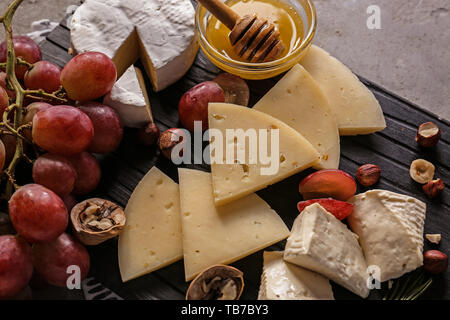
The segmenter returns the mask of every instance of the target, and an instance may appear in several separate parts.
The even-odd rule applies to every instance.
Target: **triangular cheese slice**
[[[351,228],[358,235],[368,265],[377,265],[380,269],[380,280],[385,281],[397,278],[423,265],[423,236],[426,211],[426,204],[412,197],[383,190],[371,190],[356,196],[348,201],[355,205],[353,213],[347,218]]]
[[[357,239],[357,235],[350,231],[345,224],[340,221],[316,203],[305,208],[302,212],[295,220],[291,232],[291,236],[288,238],[284,253],[284,259],[289,262],[319,273],[325,276],[358,295],[364,298],[368,297],[369,291],[367,284],[369,276],[363,253]]]
[[[140,128],[149,122],[153,120],[149,101],[144,79],[141,70],[135,66],[130,66],[115,84],[109,93],[105,95],[103,102],[104,104],[109,106],[116,110],[120,117],[124,126],[131,127]]]
[[[128,201],[125,211],[127,221],[124,230],[119,234],[118,254],[121,277],[124,282],[151,272],[175,262],[183,257],[180,211],[179,190],[179,185],[154,166],[138,184]]]
[[[258,296],[258,300],[334,300],[332,288],[328,279],[319,274],[287,262],[283,260],[283,252],[265,251],[263,257],[263,272],[261,278],[261,282]]]
[[[188,169],[179,169],[180,192],[185,276],[187,282],[206,268],[216,264],[228,264],[240,259],[282,240],[289,236],[289,231],[283,221],[267,203],[255,194],[250,195],[225,206],[215,207],[212,194],[211,173]]]
[[[302,134],[317,150],[320,154],[320,162],[314,167],[317,169],[336,169],[339,167],[340,151],[340,142],[339,132],[334,114],[331,111],[327,99],[320,88],[311,76],[301,65],[297,64],[252,108],[261,111],[270,115],[284,122]]]
[[[380,105],[371,91],[353,74],[351,70],[327,52],[313,44],[307,53],[300,62],[303,67],[308,71],[324,92],[328,100],[331,109],[334,113],[336,117],[339,130],[341,135],[346,135],[367,134],[383,130],[386,126],[382,110]]]
[[[222,205],[243,197],[277,182],[316,164],[319,160],[319,154],[311,144],[298,132],[283,122],[263,112],[237,105],[221,103],[210,103],[208,111],[209,128],[221,133],[221,137],[215,137],[210,129],[210,139],[211,167],[215,205]],[[233,129],[255,134],[252,140],[245,138],[243,134],[233,137],[230,133]],[[279,139],[275,141],[280,151],[275,153],[276,148],[271,143],[272,129],[278,129]],[[270,164],[262,164],[261,153],[270,155]],[[246,159],[237,159],[237,150],[241,150]],[[228,150],[234,150],[234,159],[226,156]],[[218,154],[221,149],[223,158]],[[253,163],[249,160],[253,156]],[[266,153],[261,146],[267,149]],[[267,139],[263,139],[264,135]]]
[[[191,1],[187,0],[87,0],[79,6],[73,15],[70,27],[72,48],[76,54],[88,51],[98,51],[107,55],[115,62],[119,78],[130,65],[140,58],[156,92],[160,91],[181,78],[191,66],[195,58],[198,48],[197,37],[195,31],[195,11]]]

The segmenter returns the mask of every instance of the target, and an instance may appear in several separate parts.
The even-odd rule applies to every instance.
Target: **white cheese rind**
[[[146,97],[147,94],[145,88],[141,88],[138,77],[137,70],[134,66],[130,66],[122,76],[117,81],[109,93],[104,96],[103,103],[111,107],[117,111],[121,119],[124,126],[131,127],[140,128],[151,120],[150,115],[148,101]]]
[[[331,111],[327,99],[320,88],[311,76],[301,65],[297,64],[260,100],[256,104],[253,109],[266,113],[284,122],[296,130],[306,138],[317,150],[320,154],[320,162],[314,166],[317,169],[336,169],[339,167],[340,151],[340,141],[339,132],[334,114]]]
[[[125,209],[127,221],[125,228],[119,235],[118,250],[119,265],[122,279],[125,282],[156,270],[183,258],[180,209],[179,188],[177,184],[154,166],[137,185],[130,198]]]
[[[319,160],[319,154],[311,144],[298,132],[283,122],[265,113],[246,107],[223,103],[209,103],[208,113],[209,128],[220,131],[222,135],[223,156],[226,156],[226,149],[237,150],[244,150],[246,163],[241,163],[236,159],[226,159],[228,163],[217,163],[213,162],[218,156],[212,153],[214,148],[210,148],[211,158],[211,168],[214,192],[215,205],[222,205],[243,197],[277,182],[316,164]],[[271,141],[270,130],[279,129],[279,154],[275,156],[279,165],[275,173],[263,175],[260,169],[270,167],[262,164],[258,155],[260,151],[258,144],[260,139],[259,129],[266,130],[268,134],[267,141]],[[256,139],[256,154],[252,154],[257,161],[253,164],[248,161],[250,157],[249,139],[240,140],[227,137],[226,131],[231,129],[255,132]],[[267,147],[270,156],[272,149],[268,142]],[[223,162],[223,158],[216,160]]]
[[[225,206],[215,207],[212,194],[211,174],[197,170],[179,169],[180,194],[181,208],[185,275],[186,281],[190,280],[205,269],[215,264],[228,264],[240,259],[282,240],[289,236],[289,231],[283,221],[273,209],[263,200],[255,194],[250,195]]]
[[[379,103],[371,91],[353,74],[351,70],[338,60],[322,49],[314,45],[312,45],[307,53],[302,59],[300,63],[311,75],[321,88],[327,97],[331,110],[335,114],[340,133],[342,135],[348,135],[367,134],[383,130],[386,126],[384,116],[381,107]]]
[[[369,294],[369,290],[367,286],[368,275],[367,268],[363,253],[356,236],[340,221],[316,203],[305,208],[302,212],[295,220],[285,248],[284,255],[285,260],[323,275],[365,299]]]
[[[368,265],[375,265],[380,268],[381,276],[381,282],[397,278],[423,265],[423,236],[426,211],[426,204],[419,200],[412,197],[384,190],[372,190],[358,195],[348,201],[355,205],[353,213],[347,218],[351,228],[358,235]]]
[[[178,80],[185,74],[192,64],[198,50],[198,44],[194,28],[195,12],[191,2],[187,0],[86,0],[74,13],[71,23],[71,41],[73,50],[77,53],[89,51],[97,51],[102,52],[109,56],[116,64],[119,76],[133,63],[140,57],[156,91],[162,90]]]
[[[265,251],[263,257],[263,272],[261,278],[261,283],[258,298],[258,300],[334,300],[333,292],[328,279],[316,273],[287,262],[283,260],[283,252],[271,252]]]

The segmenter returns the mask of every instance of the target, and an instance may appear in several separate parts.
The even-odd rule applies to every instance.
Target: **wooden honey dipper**
[[[275,60],[282,54],[285,48],[284,44],[279,38],[279,32],[274,25],[270,23],[265,19],[259,18],[254,14],[241,17],[233,10],[220,0],[198,0],[201,4],[226,26],[231,30],[229,38],[234,50],[240,57],[249,62],[266,62]]]

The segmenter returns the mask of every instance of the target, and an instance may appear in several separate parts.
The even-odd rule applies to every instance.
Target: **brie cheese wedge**
[[[142,73],[138,68],[131,65],[117,81],[109,93],[104,96],[103,103],[109,106],[116,110],[120,117],[124,126],[131,127],[140,128],[146,124],[153,120],[149,101]]]
[[[194,26],[195,12],[192,3],[188,0],[86,0],[75,12],[71,21],[71,40],[73,52],[77,54],[88,51],[97,51],[108,55],[115,63],[119,77],[125,72],[127,68],[140,58],[151,81],[155,91],[160,91],[180,79],[192,65],[198,49],[198,45]]]
[[[412,197],[384,190],[371,190],[362,194],[358,194],[348,201],[354,204],[354,212],[347,218],[351,228],[358,235],[368,265],[378,266],[380,270],[381,282],[397,278],[423,265],[423,236],[426,211],[426,204]]]
[[[284,251],[284,259],[289,262],[319,273],[323,275],[365,299],[369,294],[368,283],[369,276],[363,253],[355,234],[348,229],[346,225],[337,219],[320,205],[316,203],[305,208],[302,212],[295,220]]]
[[[265,251],[263,257],[264,261],[258,300],[334,300],[332,289],[328,279],[316,273],[287,262],[283,260],[283,252],[273,252]]]

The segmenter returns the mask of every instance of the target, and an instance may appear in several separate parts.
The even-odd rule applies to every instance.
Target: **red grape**
[[[84,246],[72,236],[66,233],[63,233],[55,240],[49,243],[41,244],[37,244],[33,246],[33,251],[34,265],[38,273],[50,284],[61,287],[67,287],[67,282],[72,273],[70,271],[67,267],[74,266],[78,266],[80,273],[80,281],[84,280],[89,272],[90,264],[89,254]]]
[[[178,109],[180,121],[185,128],[192,132],[194,131],[194,121],[202,121],[202,130],[206,130],[208,127],[208,102],[225,102],[225,94],[221,87],[216,82],[206,81],[195,86],[185,93],[180,100]]]
[[[26,107],[26,111],[25,115],[22,120],[22,124],[32,124],[32,122],[34,115],[38,112],[49,108],[53,106],[49,104],[44,102],[33,102]],[[22,133],[26,137],[31,140],[32,138],[32,130],[30,129],[24,129]]]
[[[89,102],[80,106],[81,110],[88,115],[92,122],[94,127],[94,138],[88,150],[93,153],[108,153],[116,149],[122,140],[123,132],[123,128],[122,123],[116,111],[108,106],[95,102]]]
[[[13,39],[14,47],[16,58],[20,57],[29,63],[33,64],[38,61],[42,60],[42,56],[41,51],[38,45],[30,38],[26,36],[14,36]],[[3,41],[0,45],[0,62],[6,62],[6,41]],[[27,66],[16,66],[16,75],[18,79],[23,79],[24,76],[27,70]]]
[[[98,52],[85,52],[74,57],[66,64],[61,73],[61,82],[70,99],[80,101],[87,101],[96,99],[104,95],[110,91],[117,79],[117,71],[113,61],[109,57],[102,53]]]
[[[83,195],[88,193],[94,190],[98,185],[100,181],[101,175],[101,170],[99,165],[97,159],[87,152],[81,152],[83,153],[70,157],[69,159],[71,162],[77,173],[77,177],[74,188],[73,193],[77,195]]]
[[[52,93],[56,91],[60,88],[61,84],[60,80],[61,68],[54,64],[47,61],[40,61],[35,63],[32,68],[27,71],[24,78],[24,83],[27,89],[42,89],[47,92]]]
[[[5,149],[5,162],[4,166],[5,166],[9,165],[13,158],[16,150],[16,144],[17,142],[16,137],[10,134],[4,134],[0,136],[0,139],[4,145]]]
[[[78,203],[75,197],[71,194],[68,195],[62,198],[70,215],[70,213],[73,207]]]
[[[52,153],[66,155],[72,155],[77,154],[87,149],[91,143],[94,135],[94,130],[92,122],[87,115],[77,108],[70,106],[61,105],[52,107],[38,112],[33,119],[32,137],[34,142],[43,149]]]
[[[44,154],[37,159],[34,163],[33,166],[32,174],[34,182],[50,189],[61,197],[69,195],[72,191],[74,187],[77,176],[77,173],[69,160],[63,156],[54,154]]]
[[[48,242],[54,240],[66,229],[68,222],[68,213],[64,203],[54,192],[38,184],[29,184],[20,188],[14,193],[9,202],[9,212],[13,226],[22,237],[29,242],[34,243],[39,243]]]
[[[26,287],[31,278],[33,273],[32,250],[30,246],[20,237],[9,235],[0,236],[0,299],[10,298],[17,294]]]
[[[6,91],[3,87],[0,86],[0,122],[4,121],[2,120],[3,114],[5,110],[9,105],[9,98]]]
[[[6,81],[6,73],[1,71],[0,72],[0,87],[1,87],[5,89],[7,93],[10,98],[15,98],[16,96],[16,95],[15,91],[10,90],[7,88]]]
[[[4,145],[2,141],[0,139],[0,171],[2,171],[4,167],[6,158],[6,150]]]

